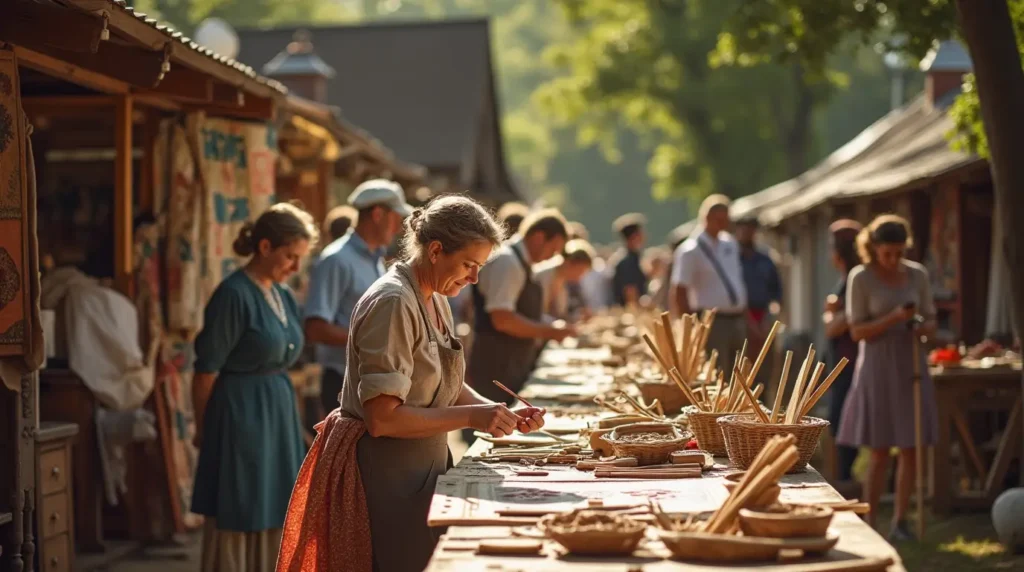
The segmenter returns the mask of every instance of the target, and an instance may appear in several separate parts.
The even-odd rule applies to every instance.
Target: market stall
[[[427,522],[449,527],[436,549],[427,570],[702,570],[728,566],[792,572],[903,570],[897,552],[858,517],[867,505],[844,499],[807,463],[825,425],[807,414],[835,378],[809,354],[802,364],[788,355],[783,369],[794,388],[788,402],[759,403],[760,386],[751,386],[764,355],[728,367],[729,361],[702,351],[709,316],[672,323],[666,316],[632,319],[624,315],[597,319],[593,331],[584,333],[577,346],[548,349],[518,400],[549,409],[544,433],[494,438],[482,433],[455,468],[439,478]]]

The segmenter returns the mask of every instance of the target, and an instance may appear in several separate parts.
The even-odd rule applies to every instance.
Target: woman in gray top
[[[885,480],[891,448],[899,448],[895,506],[890,540],[905,540],[913,538],[903,523],[915,481],[915,438],[913,380],[913,344],[918,337],[931,335],[936,331],[935,312],[928,274],[923,265],[904,259],[905,253],[911,244],[908,222],[896,215],[884,215],[877,218],[858,235],[858,249],[863,263],[849,273],[845,308],[852,338],[860,344],[853,383],[843,409],[837,440],[839,444],[872,449],[869,473],[865,486],[871,509],[869,521],[872,525]],[[924,351],[920,351],[922,407],[922,443],[926,446],[934,444],[937,433],[937,417],[933,384],[929,376]],[[923,317],[924,322],[908,327],[915,313]]]

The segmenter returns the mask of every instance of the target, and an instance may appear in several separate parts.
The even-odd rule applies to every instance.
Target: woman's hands
[[[842,309],[843,305],[842,301],[835,294],[831,294],[826,297],[825,302],[825,312],[834,313]]]
[[[546,412],[545,408],[529,407],[523,407],[513,411],[520,419],[517,429],[522,433],[527,433],[540,430],[544,426],[545,422],[543,417]]]
[[[901,306],[893,309],[888,315],[890,324],[896,324],[908,322],[909,320],[913,318],[916,312],[916,308],[912,307],[905,307]]]
[[[545,409],[527,407],[512,411],[504,403],[489,403],[472,406],[469,422],[472,429],[490,434],[494,437],[501,437],[510,435],[517,429],[524,433],[540,429],[544,424],[543,416]]]

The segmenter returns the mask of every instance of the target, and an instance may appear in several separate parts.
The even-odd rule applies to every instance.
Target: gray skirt
[[[853,382],[843,408],[836,440],[841,445],[877,448],[913,448],[915,444],[915,426],[913,380],[913,356],[912,335],[906,330],[894,328],[874,340],[860,342]],[[935,444],[938,428],[934,385],[928,373],[926,351],[922,347],[919,355],[921,371],[922,443],[926,446]]]

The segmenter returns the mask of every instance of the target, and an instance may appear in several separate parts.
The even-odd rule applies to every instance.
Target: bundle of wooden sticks
[[[771,413],[764,412],[758,400],[763,390],[763,386],[751,387],[772,346],[781,324],[775,321],[754,363],[745,357],[746,341],[741,352],[735,356],[729,382],[725,381],[725,374],[715,367],[718,357],[714,350],[708,359],[704,359],[707,336],[716,313],[712,310],[699,319],[694,315],[683,316],[681,320],[681,343],[676,345],[676,330],[668,313],[662,313],[660,322],[652,322],[653,337],[645,332],[643,337],[652,354],[663,370],[667,379],[672,380],[693,404],[703,412],[716,413],[742,412],[752,410],[759,421],[766,423],[796,424],[814,408],[849,362],[843,357],[830,374],[819,383],[826,364],[819,362],[815,365],[815,349],[811,347],[798,373],[788,406],[783,411],[782,403],[793,358],[793,352],[786,353],[780,381]],[[695,383],[701,385],[694,390]]]
[[[799,456],[795,437],[791,435],[772,437],[754,460],[737,487],[732,491],[724,503],[706,521],[698,522],[690,521],[690,525],[682,527],[694,531],[698,531],[715,534],[736,534],[739,530],[738,521],[739,511],[750,506],[766,489],[777,484],[779,480],[795,463]],[[668,530],[680,530],[679,526],[667,518],[661,510],[656,501],[651,501],[651,508],[662,527]]]
[[[752,408],[756,411],[760,410],[757,400],[763,391],[763,386],[750,387],[769,352],[781,324],[776,322],[767,337],[756,360],[752,363],[745,356],[746,342],[741,352],[734,357],[734,366],[730,379],[726,383],[724,373],[715,367],[719,357],[715,351],[705,360],[705,344],[716,313],[712,310],[699,320],[695,314],[681,317],[681,344],[676,345],[674,328],[668,312],[661,315],[662,321],[653,323],[654,339],[648,334],[644,334],[644,339],[656,360],[662,368],[667,379],[672,380],[686,396],[689,401],[704,412],[720,413],[745,411]],[[701,385],[694,390],[695,383]]]

